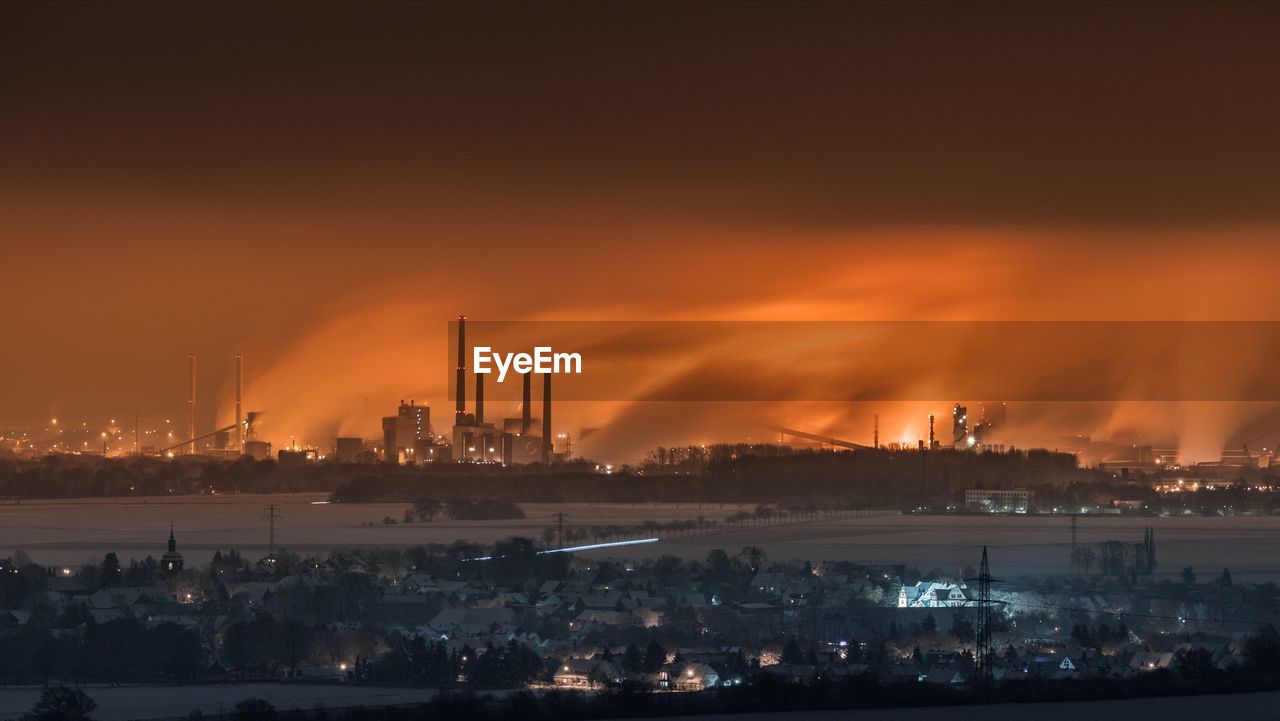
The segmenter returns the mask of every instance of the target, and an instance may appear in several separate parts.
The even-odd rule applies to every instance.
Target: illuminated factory
[[[400,463],[423,463],[449,459],[448,446],[437,443],[431,432],[430,413],[429,407],[425,405],[418,405],[413,401],[406,403],[402,400],[399,405],[397,415],[382,418],[383,442],[383,457],[387,462]],[[345,448],[342,455],[349,455]],[[335,446],[335,455],[338,450]]]
[[[1007,407],[1004,402],[980,404],[980,420],[970,426],[967,407],[957,403],[953,405],[953,448],[960,450],[989,450],[1003,452],[1005,448],[1003,444],[994,443],[995,430],[1005,425],[1007,418]],[[931,423],[931,446],[932,444],[932,421]]]
[[[503,464],[543,462],[548,463],[556,459],[552,442],[551,376],[543,374],[541,436],[530,434],[534,420],[531,415],[532,399],[532,373],[523,374],[521,417],[517,419],[505,419],[500,427],[485,419],[484,374],[475,373],[475,410],[469,413],[466,408],[467,354],[465,316],[459,316],[457,362],[455,373],[455,418],[451,436],[454,460],[462,462],[499,462]]]
[[[128,434],[115,420],[101,433],[83,428],[64,432],[56,418],[46,430],[50,440],[31,438],[24,433],[2,434],[0,440],[13,448],[12,453],[35,454],[38,439],[43,449],[109,455],[199,456],[232,460],[244,457],[262,461],[271,460],[291,464],[327,461],[342,463],[377,463],[418,465],[443,462],[460,462],[508,464],[551,463],[568,459],[570,444],[567,434],[561,433],[557,445],[552,424],[552,373],[541,373],[541,417],[532,416],[534,372],[525,372],[521,377],[523,388],[519,417],[486,418],[485,374],[472,372],[475,384],[474,409],[467,410],[468,366],[465,316],[459,316],[456,377],[456,407],[451,429],[434,433],[429,405],[401,399],[395,413],[381,418],[381,439],[367,440],[358,436],[334,436],[326,451],[292,440],[274,453],[271,443],[256,433],[261,412],[244,410],[244,358],[234,353],[234,423],[205,432],[198,427],[197,354],[188,354],[188,395],[185,401],[186,434],[175,433],[178,424],[166,420],[161,430],[143,429],[140,417],[135,419],[131,443],[126,442]],[[154,434],[167,433],[166,443],[144,444]],[[558,444],[565,451],[556,453]]]
[[[523,390],[520,418],[503,418],[500,424],[486,420],[484,374],[473,373],[475,385],[474,411],[467,411],[467,347],[465,316],[460,316],[458,322],[458,347],[455,374],[455,414],[451,432],[446,436],[432,434],[429,406],[401,401],[396,415],[382,418],[383,439],[380,454],[384,462],[396,464],[423,464],[435,462],[518,463],[548,463],[559,459],[552,442],[551,378],[549,374],[542,376],[542,418],[536,419],[531,416],[533,373],[522,374]],[[357,438],[337,438],[335,442],[335,461],[354,462],[366,456]],[[535,424],[541,422],[541,435],[530,433]]]
[[[152,453],[172,457],[176,454],[203,455],[226,458],[251,457],[257,460],[267,460],[271,454],[271,444],[256,437],[254,425],[261,413],[243,410],[243,355],[238,353],[234,355],[235,372],[234,422],[230,425],[200,434],[197,428],[197,365],[196,353],[188,354],[189,383],[188,416],[188,435],[186,440],[155,450],[142,447],[139,441],[135,450],[139,453]],[[197,447],[199,441],[207,441],[203,448]],[[212,439],[212,446],[208,444],[207,439]]]

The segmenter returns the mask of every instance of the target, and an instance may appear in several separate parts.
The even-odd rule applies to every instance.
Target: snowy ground
[[[86,686],[82,688],[99,706],[92,716],[98,721],[113,721],[186,718],[193,709],[199,709],[207,715],[227,713],[238,701],[252,697],[268,699],[278,710],[295,709],[311,709],[321,703],[329,709],[362,706],[407,705],[430,700],[433,692],[422,689],[377,688],[335,685],[290,685],[275,683],[249,683],[243,684],[180,686]],[[41,694],[39,687],[8,687],[0,689],[0,719],[12,719],[29,710]]]
[[[1131,721],[1135,719],[1160,719],[1164,721],[1216,721],[1220,719],[1272,718],[1280,704],[1280,693],[1260,693],[1102,701],[846,711],[680,717],[690,721],[913,721],[922,718],[944,718],[948,721],[1074,721],[1081,718],[1093,721]],[[432,692],[426,690],[343,686],[313,686],[270,683],[187,686],[88,686],[83,688],[100,706],[93,716],[100,721],[113,721],[185,718],[195,707],[207,714],[226,713],[237,701],[251,697],[266,698],[279,709],[310,709],[321,703],[329,709],[358,706],[407,705],[429,700]],[[0,719],[12,719],[29,709],[39,695],[38,687],[11,687],[0,689]]]
[[[180,550],[193,562],[205,562],[216,549],[234,547],[251,556],[265,552],[268,534],[262,506],[270,501],[281,505],[284,518],[277,525],[277,544],[301,552],[322,552],[337,548],[386,546],[401,547],[463,539],[485,543],[517,534],[537,538],[562,510],[569,525],[633,525],[648,519],[662,521],[703,517],[718,520],[739,509],[732,505],[602,504],[523,504],[529,518],[518,521],[458,522],[442,519],[427,523],[381,525],[384,516],[401,521],[406,504],[317,504],[322,495],[241,496],[36,501],[0,504],[0,555],[20,548],[42,563],[75,564],[113,549],[123,558],[162,554],[171,521],[175,525]],[[1069,553],[1069,517],[899,516],[895,515],[759,527],[665,540],[659,544],[598,552],[616,556],[649,557],[664,554],[700,559],[715,547],[735,552],[748,544],[761,546],[773,559],[847,560],[871,563],[903,563],[948,572],[977,564],[982,544],[989,545],[994,572],[1003,576],[1066,573]],[[1079,543],[1090,544],[1109,539],[1140,542],[1144,525],[1155,527],[1160,574],[1173,575],[1188,564],[1204,577],[1229,567],[1236,580],[1280,580],[1280,517],[1174,518],[1108,517],[1081,517]]]
[[[1274,718],[1280,703],[1280,693],[1262,693],[1173,697],[1111,701],[1017,704],[1004,705],[790,713],[759,713],[725,716],[683,716],[680,721],[918,721],[923,718],[942,719],[949,721],[1093,721],[1133,721],[1137,719],[1158,719],[1162,721],[1212,721],[1257,718]]]

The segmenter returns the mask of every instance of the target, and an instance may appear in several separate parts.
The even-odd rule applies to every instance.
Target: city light
[[[1280,318],[1280,96],[1280,3],[791,3],[174,3],[0,3],[4,68],[0,283],[8,291],[0,369],[0,704],[6,718],[613,718],[626,715],[678,718],[849,716],[1268,719],[1280,699]]]

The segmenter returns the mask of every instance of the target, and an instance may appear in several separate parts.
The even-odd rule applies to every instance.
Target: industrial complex
[[[245,357],[234,353],[233,418],[200,428],[197,354],[187,354],[186,433],[172,418],[143,420],[139,412],[126,421],[113,418],[103,429],[54,419],[43,429],[0,431],[0,453],[22,457],[62,454],[119,457],[136,456],[271,460],[290,463],[327,462],[421,466],[448,463],[509,465],[550,464],[574,459],[569,433],[553,431],[553,372],[543,368],[513,366],[522,386],[516,417],[497,417],[485,401],[486,369],[467,366],[475,351],[489,351],[490,338],[468,343],[466,316],[459,315],[456,322],[456,363],[453,369],[453,418],[432,417],[430,405],[413,399],[402,400],[380,422],[381,434],[336,434],[325,441],[291,439],[274,447],[258,427],[266,409],[250,410],[244,393]],[[927,415],[927,438],[881,441],[880,415],[874,415],[870,444],[840,439],[802,429],[771,426],[783,444],[789,438],[802,445],[833,450],[884,450],[892,452],[951,451],[1000,454],[1018,451],[1011,442],[1008,404],[999,400],[972,403],[958,402],[951,405],[951,432],[948,437],[933,414]],[[1127,478],[1129,473],[1158,474],[1184,470],[1177,448],[1095,440],[1086,435],[1063,436],[1048,449],[1074,454],[1081,464]],[[1239,449],[1224,449],[1221,459],[1195,464],[1195,471],[1210,475],[1181,481],[1215,482],[1215,470],[1225,483],[1233,469],[1268,469],[1275,451],[1258,443],[1272,434],[1268,433],[1246,440]],[[986,499],[964,504],[969,507],[1026,509],[1026,498],[1012,504]],[[542,406],[537,416],[532,412],[538,399]],[[582,428],[579,439],[596,429]],[[510,409],[512,397],[500,405]]]
[[[186,434],[174,430],[172,418],[145,428],[139,413],[130,425],[112,418],[105,431],[89,430],[87,423],[76,429],[54,419],[44,431],[7,433],[5,450],[21,455],[61,453],[113,456],[139,456],[274,459],[283,462],[329,460],[341,463],[377,463],[416,465],[453,462],[509,464],[548,463],[568,459],[568,442],[563,452],[557,452],[552,429],[552,374],[538,374],[541,387],[541,416],[532,415],[535,372],[522,374],[523,391],[519,417],[497,419],[486,416],[484,373],[467,372],[466,316],[458,316],[455,412],[449,427],[433,426],[430,406],[412,400],[400,401],[394,414],[381,418],[381,438],[369,439],[358,436],[335,436],[326,448],[292,442],[276,450],[255,431],[263,412],[246,410],[244,394],[244,355],[234,354],[234,423],[209,430],[198,426],[198,355],[188,354],[189,395],[186,404]],[[467,387],[474,382],[473,404],[468,408]]]

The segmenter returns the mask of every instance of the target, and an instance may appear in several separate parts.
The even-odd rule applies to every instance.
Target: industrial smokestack
[[[242,354],[235,354],[236,368],[235,415],[235,424],[236,428],[235,437],[236,448],[238,452],[243,452],[242,398],[243,386],[243,361]]]
[[[931,451],[935,446],[935,418],[933,414],[928,415],[929,425],[929,443],[928,447]]]
[[[523,377],[523,399],[522,406],[521,435],[528,435],[531,424],[531,372],[526,372]]]
[[[195,439],[196,437],[196,408],[197,390],[196,379],[197,373],[196,354],[192,353],[188,355],[189,363],[190,385],[189,416],[189,454],[196,454],[196,449]]]
[[[458,315],[458,352],[455,384],[456,388],[456,398],[455,425],[461,424],[465,414],[465,374],[466,370],[465,357],[466,353],[465,334],[465,315]]]
[[[543,392],[542,445],[542,459],[544,463],[550,463],[553,450],[552,423],[551,392],[551,374],[544,374]]]
[[[478,426],[484,424],[484,374],[480,373],[475,374],[476,381],[475,404],[475,421]]]
[[[383,459],[385,463],[399,465],[398,427],[397,429],[398,417],[385,417],[382,422],[383,430]]]
[[[879,418],[877,413],[874,417],[873,440],[873,448],[878,449],[879,447]]]

